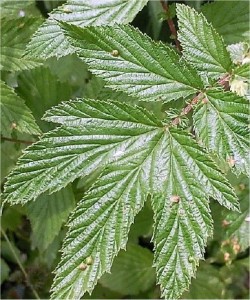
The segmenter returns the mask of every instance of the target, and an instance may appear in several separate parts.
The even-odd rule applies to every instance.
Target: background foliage
[[[247,1],[181,1],[203,13],[206,18],[199,18],[189,7],[177,10],[179,21],[179,39],[184,49],[183,53],[190,65],[183,60],[179,62],[175,52],[163,44],[159,46],[129,25],[113,25],[131,23],[152,38],[176,45],[168,25],[170,18],[177,25],[175,1],[168,1],[169,8],[167,14],[159,1],[114,1],[116,5],[99,7],[96,1],[69,0],[63,7],[64,1],[17,1],[1,0],[1,31],[2,35],[1,52],[1,188],[3,189],[7,176],[26,147],[36,141],[42,133],[48,132],[56,127],[52,122],[62,123],[66,126],[46,134],[41,142],[32,146],[22,161],[32,160],[32,151],[39,151],[43,156],[43,149],[57,149],[50,158],[57,161],[64,142],[59,138],[62,134],[75,145],[66,155],[94,171],[91,175],[83,174],[78,178],[77,168],[72,170],[71,176],[76,179],[66,186],[63,159],[60,177],[57,182],[53,182],[53,163],[48,172],[35,173],[33,186],[29,192],[24,184],[17,185],[14,178],[11,184],[13,203],[27,202],[28,197],[40,196],[33,202],[29,202],[22,206],[5,204],[2,217],[1,238],[1,272],[2,298],[48,298],[53,278],[52,272],[60,261],[60,249],[67,230],[65,223],[77,204],[80,208],[83,194],[88,212],[87,218],[81,217],[82,226],[88,224],[88,217],[96,214],[94,199],[105,198],[105,193],[119,185],[127,187],[137,177],[128,175],[135,168],[134,161],[140,147],[142,170],[145,158],[150,157],[152,166],[164,145],[158,128],[162,122],[175,119],[185,104],[181,97],[187,97],[204,86],[200,78],[207,80],[207,85],[213,85],[222,73],[226,73],[232,69],[232,62],[238,66],[229,84],[231,90],[239,95],[215,90],[208,93],[208,109],[198,105],[194,111],[192,129],[200,138],[205,147],[216,154],[213,158],[226,175],[227,179],[235,189],[240,203],[241,213],[230,211],[211,199],[210,206],[214,222],[214,232],[205,249],[205,260],[200,263],[196,278],[192,279],[191,288],[180,297],[190,299],[243,299],[248,297],[249,281],[249,222],[248,179],[241,172],[246,173],[246,131],[234,128],[235,121],[240,128],[246,121],[247,100],[240,97],[249,95],[249,7]],[[130,195],[136,200],[133,213],[140,210],[144,201],[145,206],[136,216],[130,230],[131,216],[126,220],[123,214],[115,216],[120,223],[119,234],[112,231],[113,218],[103,225],[105,238],[105,230],[124,243],[124,236],[129,232],[127,251],[121,250],[114,262],[110,274],[104,274],[90,296],[85,294],[84,298],[161,298],[160,288],[156,283],[152,243],[153,227],[153,210],[163,211],[170,214],[160,196],[150,203],[146,190],[139,195],[132,189],[124,191],[124,199]],[[99,160],[91,157],[91,164],[79,158],[78,147],[89,134],[99,132],[103,137],[108,128],[109,132],[108,143],[96,139],[95,143],[100,145]],[[182,148],[175,146],[181,141],[188,148],[190,138],[173,129],[168,138],[174,137],[172,144],[176,157],[183,157]],[[118,166],[107,157],[107,153],[120,156],[125,143],[129,150],[125,161]],[[107,102],[106,106],[97,101],[82,102],[74,101],[60,107],[60,102],[78,98],[102,99]],[[114,253],[101,235],[99,243],[107,245],[103,251],[108,265]],[[213,188],[198,183],[191,193],[210,193]],[[219,118],[212,128],[208,126],[216,113],[221,115],[230,114],[231,118]],[[194,186],[200,181],[186,175],[182,183]],[[194,146],[186,161],[197,160],[198,146]],[[110,162],[109,168],[99,181],[101,163]],[[82,27],[89,25],[112,25],[101,29],[93,27],[78,29],[68,23]],[[122,42],[125,53],[109,55]],[[228,160],[231,154],[232,144],[234,152],[241,158],[236,162]],[[172,228],[176,219],[170,215],[164,228]],[[192,266],[188,272],[192,273],[197,259],[190,254],[189,261]],[[196,221],[187,213],[191,225],[189,232],[195,231]],[[77,129],[80,121],[86,127],[80,138]],[[237,205],[231,200],[220,200],[229,208]],[[203,204],[204,218],[210,218],[205,200]],[[110,186],[110,178],[119,171],[119,177]],[[208,221],[204,232],[204,237],[212,228]],[[161,235],[154,234],[154,240],[161,244]],[[87,191],[97,181],[98,190]],[[157,89],[150,88],[157,80],[161,82]],[[24,180],[30,176],[26,171],[19,176]],[[143,87],[138,73],[145,73]],[[121,145],[119,149],[113,149],[112,142]],[[153,150],[149,151],[156,141],[161,141]],[[212,168],[211,161],[206,159],[207,168]],[[186,162],[181,161],[182,168],[188,170]],[[85,42],[76,40],[83,33]],[[231,192],[230,187],[223,187],[229,196]],[[213,135],[214,129],[219,135],[215,141]],[[177,178],[177,164],[172,177]],[[128,104],[139,104],[138,110]],[[65,251],[64,262],[70,259]],[[75,47],[81,48],[77,57]],[[223,184],[224,177],[216,177]],[[88,124],[89,113],[93,123]],[[170,183],[166,188],[171,195]],[[49,188],[56,193],[48,194]],[[219,176],[214,169],[211,174]],[[144,179],[140,174],[138,183]],[[175,243],[183,244],[181,238]],[[154,112],[153,116],[144,109]],[[169,53],[165,58],[163,50]],[[159,96],[161,101],[153,102]],[[189,247],[183,249],[192,253]],[[120,61],[120,69],[115,68]],[[104,79],[109,87],[104,87]],[[67,115],[75,116],[75,121]],[[71,40],[64,35],[66,31]],[[139,101],[138,96],[146,101]],[[206,19],[214,26],[208,25]]]

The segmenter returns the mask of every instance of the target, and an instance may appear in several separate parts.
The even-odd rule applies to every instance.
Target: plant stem
[[[178,39],[177,38],[177,33],[175,25],[172,19],[171,18],[167,18],[167,22],[171,32],[172,37],[173,36],[178,52],[181,52],[182,48]],[[169,9],[168,5],[164,0],[160,0],[160,2],[162,6],[166,13],[167,14]]]
[[[25,278],[27,283],[34,295],[36,299],[40,299],[39,295],[38,294],[32,285],[29,281],[28,276],[21,262],[16,254],[15,250],[14,250],[8,237],[4,230],[1,227],[1,232],[5,239],[12,253],[16,260],[16,261],[20,268]]]
[[[2,136],[1,135],[1,140],[3,140],[15,143],[19,143],[26,144],[30,145],[34,143],[33,141],[22,140],[18,139],[14,139]]]
[[[196,96],[195,96],[189,104],[183,108],[179,116],[173,119],[167,127],[174,126],[178,125],[180,123],[181,117],[187,115],[199,101],[203,97],[203,93],[201,92]]]

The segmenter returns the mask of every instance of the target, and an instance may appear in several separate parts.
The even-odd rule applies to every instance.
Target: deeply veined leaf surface
[[[165,126],[146,110],[117,102],[106,102],[94,100],[77,100],[62,104],[50,110],[44,117],[48,120],[64,124],[60,127],[48,133],[37,143],[28,148],[9,178],[4,195],[5,200],[13,204],[31,200],[47,190],[56,191],[74,179],[90,173],[103,165],[105,169],[97,182],[78,204],[70,219],[69,230],[64,243],[62,259],[57,269],[53,289],[53,298],[80,298],[86,291],[91,292],[102,274],[110,270],[113,259],[121,248],[125,248],[130,227],[136,214],[141,210],[149,194],[153,194],[153,206],[155,213],[156,226],[154,239],[156,244],[156,265],[158,276],[164,295],[178,296],[187,286],[195,271],[195,264],[187,264],[190,255],[195,261],[202,257],[204,246],[211,227],[211,219],[208,206],[207,197],[213,197],[227,208],[237,210],[238,206],[237,199],[230,185],[206,153],[187,132]],[[174,260],[169,257],[169,249],[174,251],[173,257],[181,257]],[[173,196],[178,196],[180,201],[173,205]],[[174,283],[173,292],[169,292],[169,282]],[[173,269],[180,271],[172,274]],[[170,222],[174,227],[168,226]]]
[[[195,130],[202,143],[206,146],[206,148],[218,155],[222,159],[229,162],[229,164],[236,173],[248,173],[248,162],[249,140],[248,121],[249,105],[246,99],[230,92],[224,92],[217,90],[211,90],[206,93],[206,103],[201,103],[197,108],[193,116]]]
[[[191,279],[194,275],[199,261],[203,256],[205,249],[207,238],[211,233],[212,229],[212,219],[209,207],[209,196],[218,200],[222,204],[230,208],[237,209],[238,205],[234,202],[232,192],[226,191],[228,188],[224,178],[222,186],[218,177],[219,173],[210,159],[206,156],[204,151],[195,143],[188,134],[181,130],[171,129],[165,137],[163,157],[161,163],[164,167],[166,171],[166,180],[161,188],[163,193],[159,194],[160,186],[156,191],[156,195],[153,195],[152,201],[154,213],[154,232],[155,256],[154,263],[156,267],[158,283],[160,284],[163,296],[167,299],[174,299],[179,297],[189,286]],[[229,202],[219,199],[220,195],[227,195],[232,199]]]
[[[147,179],[145,159],[151,154],[152,149],[152,145],[148,144],[148,149],[143,148],[141,153],[138,153],[138,148],[133,151],[133,155],[126,156],[125,158],[111,164],[105,171],[93,189],[80,202],[71,218],[68,234],[64,242],[62,259],[56,270],[56,276],[54,282],[52,299],[64,298],[79,298],[87,291],[91,293],[98,280],[104,272],[109,272],[114,258],[120,249],[125,249],[130,227],[134,220],[135,215],[140,211],[146,201],[147,191],[146,179]],[[81,270],[81,263],[86,264],[86,257],[91,257],[93,261],[92,265],[87,265],[86,269]]]
[[[63,32],[58,24],[58,21],[62,21],[77,25],[81,27],[92,25],[111,25],[117,23],[127,23],[131,22],[139,11],[147,4],[148,0],[107,0],[103,1],[89,0],[81,1],[83,0],[68,0],[66,4],[61,7],[54,9],[50,16],[38,30],[33,37],[27,48],[29,53],[33,56],[41,58],[46,58],[53,56],[61,57],[74,52],[74,47],[73,49],[65,37]]]
[[[39,61],[35,59],[31,59],[23,56],[25,52],[25,47],[29,40],[31,36],[42,22],[42,20],[38,18],[30,18],[27,17],[11,20],[5,18],[1,20],[1,60],[0,69],[7,71],[17,71],[24,70],[36,67],[40,65]]]
[[[25,104],[24,100],[17,95],[12,88],[8,86],[2,81],[0,81],[1,97],[0,103],[1,111],[1,133],[6,136],[10,136],[12,130],[14,129],[20,132],[30,134],[39,135],[41,132],[29,108]]]
[[[51,121],[62,123],[64,125],[56,129],[45,134],[40,141],[27,148],[24,155],[19,161],[19,167],[10,177],[9,183],[6,187],[7,198],[13,203],[24,202],[34,199],[42,193],[48,190],[52,192],[60,189],[76,178],[89,174],[98,167],[100,167],[117,158],[125,156],[134,151],[149,146],[148,143],[158,135],[157,126],[161,124],[155,117],[139,108],[135,109],[124,104],[114,103],[106,104],[99,102],[89,101],[72,101],[49,111],[46,118]]]
[[[202,256],[206,239],[211,230],[211,218],[207,199],[209,195],[213,196],[222,204],[233,209],[237,208],[236,198],[226,180],[198,145],[193,146],[193,141],[186,133],[178,130],[165,131],[159,129],[158,134],[146,146],[142,145],[139,152],[136,148],[133,155],[128,155],[110,164],[95,186],[79,204],[71,218],[69,231],[63,247],[63,257],[57,269],[53,289],[53,298],[78,298],[87,291],[91,292],[102,273],[110,270],[111,264],[120,247],[125,247],[129,227],[134,217],[145,201],[147,193],[163,192],[163,208],[171,206],[171,195],[179,194],[183,203],[180,209],[180,215],[169,216],[164,208],[160,220],[157,212],[157,222],[159,222],[155,239],[157,250],[161,253],[156,258],[158,276],[164,295],[168,295],[167,290],[169,286],[167,279],[175,268],[182,272],[174,273],[172,284],[173,293],[168,293],[174,297],[178,295],[187,287],[191,276],[195,274],[195,264],[186,263],[191,254],[197,262]],[[176,256],[180,255],[179,251],[189,251],[182,253],[181,270],[177,261],[169,261],[165,254],[166,246],[161,250],[162,243],[167,243]],[[84,271],[78,269],[88,256],[93,256],[94,265],[88,266]],[[172,222],[174,217],[175,223],[175,232],[171,231],[170,238],[167,231],[173,228],[164,222]],[[153,203],[157,211],[160,200]],[[176,161],[174,166],[170,166],[172,160]],[[162,265],[167,267],[162,274]],[[174,245],[178,244],[180,249],[176,249]],[[178,229],[182,221],[182,229]],[[168,187],[168,194],[164,193]]]
[[[173,49],[162,43],[155,43],[147,36],[143,34],[137,29],[129,25],[118,25],[110,26],[81,28],[63,23],[62,25],[67,36],[70,36],[70,42],[76,47],[79,57],[83,59],[88,65],[91,72],[102,78],[107,82],[107,86],[111,88],[123,91],[135,97],[140,97],[140,101],[153,100],[157,99],[167,101],[192,94],[204,86],[197,72],[183,61],[180,61],[180,57]]]
[[[209,24],[203,15],[197,13],[194,9],[187,7],[189,6],[179,4],[177,6],[178,26],[179,24],[178,39],[180,40],[183,50],[184,57],[189,61],[202,73],[209,77],[219,78],[231,70],[232,63],[230,57],[223,40],[216,31],[211,24]]]

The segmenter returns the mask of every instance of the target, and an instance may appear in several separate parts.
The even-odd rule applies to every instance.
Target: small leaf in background
[[[41,16],[41,15],[35,4],[35,0],[10,0],[12,1],[6,0],[1,0],[0,6],[1,10],[1,18],[5,17],[9,19],[21,18],[29,15],[36,16]]]
[[[249,36],[250,32],[249,27],[249,15],[250,10],[248,1],[216,1],[202,6],[202,11],[205,16],[209,22],[211,22],[217,31],[223,38],[226,43],[229,44],[245,41],[249,41]]]
[[[7,279],[9,275],[10,269],[7,263],[1,258],[1,278],[0,276],[1,280],[1,284]]]
[[[136,295],[141,292],[149,290],[155,282],[155,272],[152,267],[153,259],[153,253],[149,250],[133,244],[128,244],[126,251],[121,251],[118,256],[114,261],[113,265],[111,269],[111,274],[106,274],[101,278],[100,282],[103,286],[120,293],[124,295],[130,294],[131,295]]]
[[[30,109],[26,106],[25,101],[18,96],[13,89],[8,86],[2,81],[0,81],[1,95],[0,108],[1,106],[1,134],[7,137],[10,137],[13,130],[16,130],[20,132],[25,133],[37,135],[41,134],[39,127],[38,127]]]
[[[197,272],[196,278],[192,280],[192,282],[190,286],[190,290],[182,295],[182,299],[227,299],[231,297],[231,295],[222,276],[221,276],[220,272],[216,267],[206,263],[202,262]]]
[[[17,80],[18,86],[16,89],[17,94],[24,98],[28,107],[29,107],[32,112],[38,123],[40,128],[45,132],[53,128],[50,124],[41,120],[46,110],[47,110],[53,106],[58,104],[62,101],[67,100],[70,98],[72,90],[71,86],[66,82],[61,82],[56,75],[53,75],[49,69],[45,67],[40,67],[35,69],[31,70],[24,71],[19,73]]]
[[[36,59],[31,59],[24,56],[26,44],[29,40],[31,36],[42,22],[42,19],[38,18],[24,17],[26,18],[21,18],[12,20],[4,19],[1,20],[1,62],[0,69],[6,71],[17,71],[29,69],[37,67],[42,64]]]
[[[48,247],[59,233],[63,224],[65,223],[69,215],[74,208],[74,195],[70,186],[58,192],[51,195],[42,195],[35,201],[28,203],[26,207],[27,211],[27,216],[31,222],[32,235],[31,236],[32,246],[38,248],[42,252],[48,248]]]

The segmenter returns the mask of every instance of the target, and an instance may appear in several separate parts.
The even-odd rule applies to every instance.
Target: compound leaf
[[[216,31],[211,24],[209,24],[203,15],[198,13],[193,9],[185,5],[178,4],[177,7],[178,24],[179,26],[178,37],[182,45],[185,58],[189,61],[203,74],[217,78],[222,76],[231,70],[232,63],[230,57],[223,40]]]
[[[117,23],[128,23],[132,21],[136,15],[146,4],[149,0],[132,0],[128,1],[120,0],[107,0],[103,1],[87,0],[84,1],[80,0],[68,0],[66,4],[54,10],[50,15],[50,16],[38,30],[33,37],[27,48],[28,52],[33,56],[47,59],[48,57],[55,56],[60,57],[74,52],[74,50],[67,41],[57,21],[63,21],[83,27],[89,25],[100,25],[107,24],[111,25]]]
[[[107,86],[111,88],[123,91],[132,96],[138,97],[142,101],[160,99],[167,101],[187,96],[194,93],[204,86],[197,72],[184,62],[174,50],[162,43],[155,43],[147,36],[143,34],[137,29],[129,25],[121,25],[81,28],[64,23],[62,25],[72,45],[76,47],[79,57],[83,59],[88,65],[91,72],[101,77],[107,82]]]
[[[107,102],[95,100],[77,100],[62,104],[50,110],[44,118],[64,125],[44,135],[40,141],[28,148],[9,177],[5,188],[4,199],[12,204],[29,201],[47,190],[51,192],[57,191],[76,178],[90,173],[100,167],[105,168],[96,183],[78,204],[70,219],[69,230],[64,243],[62,259],[57,269],[53,289],[53,298],[80,298],[86,291],[91,292],[103,272],[109,272],[114,258],[120,249],[125,248],[129,230],[135,216],[142,208],[149,194],[153,194],[153,207],[155,215],[155,231],[154,238],[156,250],[155,259],[159,281],[164,295],[176,297],[188,286],[190,279],[194,274],[197,260],[202,258],[207,237],[211,230],[211,217],[209,212],[208,197],[213,197],[226,207],[234,210],[238,209],[237,199],[231,186],[206,153],[187,132],[165,126],[153,115],[144,109],[118,102]],[[191,258],[195,261],[190,263]]]
[[[249,145],[248,120],[248,101],[244,98],[230,92],[224,92],[217,90],[209,90],[206,94],[206,103],[199,104],[193,116],[194,120],[195,131],[207,149],[218,155],[220,159],[227,161],[232,168],[237,174],[241,172],[248,173],[248,163],[247,161]]]
[[[23,56],[25,52],[25,48],[31,36],[42,22],[42,20],[37,18],[21,18],[12,20],[4,19],[1,20],[1,62],[0,69],[7,71],[18,71],[32,68],[36,67],[40,64],[38,60],[28,58]]]
[[[24,100],[17,95],[12,88],[8,86],[2,81],[0,81],[1,95],[1,99],[0,103],[1,107],[1,130],[2,134],[6,136],[10,136],[13,129],[18,130],[19,132],[37,135],[39,135],[41,132],[29,108],[25,104]]]

